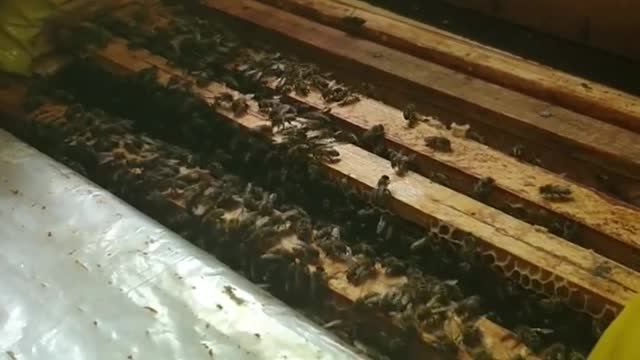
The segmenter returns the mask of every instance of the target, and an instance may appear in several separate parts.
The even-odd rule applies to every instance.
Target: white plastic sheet
[[[0,129],[0,351],[0,358],[63,360],[88,359],[269,359],[355,359],[360,358],[332,337],[213,258],[105,191]]]

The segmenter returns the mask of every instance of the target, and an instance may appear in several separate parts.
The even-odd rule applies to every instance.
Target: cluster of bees
[[[356,287],[374,274],[375,261],[363,255],[353,257],[351,248],[342,237],[340,225],[314,223],[306,212],[298,207],[281,203],[276,195],[221,170],[222,166],[211,159],[200,161],[189,151],[135,131],[131,122],[96,109],[88,110],[81,105],[73,105],[53,120],[34,114],[29,122],[22,122],[18,132],[36,144],[54,143],[58,146],[45,149],[60,159],[71,159],[78,162],[88,176],[118,195],[147,212],[183,236],[216,255],[255,282],[265,284],[276,295],[295,305],[311,304],[317,306],[318,299],[326,298],[328,276],[323,269],[320,255],[349,264],[346,279]],[[433,308],[459,311],[460,315],[478,317],[478,311],[471,312],[455,283],[442,281],[433,277],[416,277],[390,294],[363,297],[363,306],[388,312],[405,312],[402,318],[404,331],[415,331],[411,309],[420,307],[419,303],[427,303]],[[407,349],[404,337],[394,337],[386,351],[397,356]],[[442,310],[430,318],[425,307],[419,318],[433,329],[439,318],[444,322],[447,318]],[[403,265],[387,260],[385,276],[400,276],[406,274]],[[470,325],[465,331],[465,337],[478,338]],[[457,347],[442,331],[442,342],[448,341],[453,350]],[[292,246],[283,241],[293,234],[297,240]]]
[[[316,110],[285,101],[282,95],[291,92],[303,95],[311,89],[320,91],[328,105],[340,106],[358,101],[358,96],[313,65],[302,64],[283,55],[266,52],[258,55],[245,49],[242,41],[210,22],[195,18],[176,16],[174,25],[153,35],[144,35],[110,19],[109,30],[136,39],[135,44],[150,49],[191,72],[198,80],[194,85],[173,77],[164,88],[157,85],[153,68],[117,87],[135,89],[138,95],[129,97],[133,110],[127,110],[126,95],[109,105],[121,111],[135,111],[136,126],[204,155],[197,156],[162,142],[152,159],[164,158],[178,167],[178,174],[174,170],[156,174],[162,166],[142,166],[141,174],[129,174],[133,164],[129,158],[96,157],[107,166],[120,166],[100,174],[110,179],[116,173],[118,180],[108,180],[108,188],[133,203],[154,211],[176,207],[151,205],[169,199],[180,210],[169,215],[151,214],[228,262],[247,259],[237,266],[252,280],[270,284],[275,294],[292,302],[317,299],[318,292],[326,288],[326,275],[313,264],[319,252],[333,259],[348,259],[347,280],[356,287],[374,277],[374,264],[383,264],[387,276],[408,276],[408,285],[390,294],[364,296],[357,304],[395,314],[408,336],[418,328],[435,332],[442,346],[453,346],[457,343],[438,333],[436,324],[443,325],[444,314],[456,314],[465,320],[461,333],[465,343],[474,343],[473,320],[487,311],[496,310],[493,319],[513,329],[524,323],[521,329],[543,327],[551,332],[523,332],[521,338],[540,349],[552,341],[575,337],[566,321],[575,317],[562,307],[545,310],[544,301],[503,280],[489,281],[495,277],[479,259],[465,253],[468,249],[455,249],[424,235],[422,230],[397,218],[384,209],[389,194],[389,176],[381,175],[376,191],[362,195],[347,185],[323,177],[314,161],[339,161],[339,154],[330,146],[337,140],[353,142],[392,159],[393,172],[404,174],[410,166],[411,157],[385,148],[383,125],[376,125],[358,137],[331,126],[331,108]],[[214,116],[210,106],[196,99],[188,90],[193,86],[203,86],[213,80],[225,82],[228,86],[253,95],[246,97],[222,93],[214,105],[238,118],[248,112],[248,98],[257,102],[259,109],[272,123],[264,132],[280,136],[284,140],[275,146],[265,145],[264,138],[244,135]],[[145,192],[133,190],[138,183],[162,179],[168,184],[178,179],[182,182],[170,187],[178,190],[156,189],[144,199],[136,199],[154,186],[144,186]],[[291,231],[302,242],[293,250],[279,247],[276,239]],[[453,152],[448,138],[435,137],[424,142],[435,151]],[[239,174],[244,179],[276,191],[273,195],[253,186],[241,186],[228,172]],[[487,178],[477,184],[477,197],[482,198],[490,193],[494,179]],[[562,189],[539,189],[558,201],[571,195]],[[128,145],[127,153],[136,149],[151,149],[145,140],[141,144]],[[275,92],[267,89],[264,84],[274,78],[278,81]],[[408,121],[421,116],[409,109],[404,113]],[[430,274],[445,278],[460,278],[456,283],[439,280]],[[119,131],[123,134],[134,133],[129,125]],[[214,184],[210,186],[190,184],[200,180]],[[153,104],[140,109],[140,99]],[[472,280],[472,273],[483,277],[481,282]],[[525,304],[509,311],[508,304]],[[177,45],[172,39],[179,36],[182,41]],[[254,248],[263,251],[256,259]],[[479,283],[495,284],[483,289]],[[253,239],[238,245],[238,239]],[[231,220],[224,214],[236,213]],[[82,123],[75,131],[90,125]],[[395,346],[392,355],[402,346]],[[482,294],[469,297],[462,294]],[[122,80],[106,79],[114,83]]]

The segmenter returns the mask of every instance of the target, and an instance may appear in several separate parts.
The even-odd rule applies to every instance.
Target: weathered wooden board
[[[606,50],[627,57],[640,60],[640,50],[631,39],[637,38],[640,34],[640,26],[637,16],[640,11],[640,3],[634,0],[594,1],[558,0],[519,1],[508,0],[444,0],[458,6],[471,9],[537,30]]]

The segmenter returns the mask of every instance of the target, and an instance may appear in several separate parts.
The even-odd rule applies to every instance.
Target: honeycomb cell
[[[449,226],[449,225],[443,223],[439,225],[438,230],[437,230],[440,235],[449,236],[451,233],[451,229]]]
[[[548,282],[544,282],[543,288],[545,293],[551,295],[555,295],[555,291],[556,289],[555,284],[551,281],[546,281]]]
[[[569,289],[565,286],[559,286],[556,291],[557,296],[561,298],[565,299],[569,297]]]
[[[583,309],[587,310],[586,307],[586,301],[585,296],[578,291],[574,289],[569,289],[569,301],[570,303],[575,305],[578,309]]]
[[[515,270],[516,266],[515,267],[515,262],[511,261],[509,262],[508,262],[502,266],[504,272],[508,274]]]

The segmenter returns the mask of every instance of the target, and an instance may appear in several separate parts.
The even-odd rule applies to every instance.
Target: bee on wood
[[[216,107],[219,107],[224,109],[228,109],[234,101],[234,97],[231,93],[224,91],[214,97],[214,103]]]
[[[528,219],[529,215],[528,211],[527,210],[523,204],[515,203],[508,203],[507,206],[506,212],[511,215],[517,218],[522,219],[526,221]]]
[[[405,264],[399,259],[395,257],[387,257],[381,262],[385,270],[386,275],[394,277],[406,275],[407,270]]]
[[[554,221],[551,226],[550,229],[551,232],[568,240],[574,241],[578,230],[578,224],[572,221]]]
[[[484,177],[480,179],[475,183],[472,193],[475,198],[481,201],[485,201],[488,197],[493,189],[495,185],[495,180],[491,177]]]
[[[340,102],[346,99],[350,94],[349,90],[342,86],[334,86],[329,88],[323,92],[323,97],[326,102],[331,103]]]
[[[300,79],[296,79],[296,81],[294,81],[293,88],[294,93],[299,96],[305,97],[309,95],[310,91],[309,87],[306,82]]]
[[[361,34],[362,29],[367,20],[360,17],[354,16],[344,16],[341,20],[343,27],[345,32],[351,35],[357,35]]]
[[[378,180],[376,188],[373,193],[373,202],[377,204],[384,204],[387,200],[391,193],[388,188],[390,184],[390,178],[386,175],[382,175]]]
[[[610,264],[603,262],[602,262],[593,268],[592,272],[595,276],[602,277],[607,277],[611,272],[612,268]]]
[[[325,254],[329,257],[333,259],[340,259],[350,252],[350,249],[342,242],[332,237],[324,238],[316,244],[325,252]]]
[[[376,143],[384,139],[385,134],[385,130],[383,125],[379,124],[373,126],[362,134],[361,138],[361,142],[366,145]]]
[[[373,126],[362,134],[360,138],[360,143],[366,148],[371,150],[375,153],[379,155],[385,152],[385,146],[384,142],[385,136],[385,130],[383,125],[379,124]]]
[[[558,202],[566,202],[573,201],[572,192],[570,188],[566,186],[560,185],[551,184],[547,184],[539,187],[539,192],[543,198],[549,201]]]
[[[343,107],[353,105],[361,101],[360,97],[354,94],[350,94],[348,95],[338,103],[338,106]]]
[[[426,146],[437,152],[442,152],[449,153],[453,152],[450,140],[443,136],[429,136],[424,139]]]
[[[524,161],[525,159],[525,155],[526,149],[523,144],[518,144],[511,148],[510,152],[509,150],[509,155],[519,160]]]
[[[269,113],[269,118],[271,122],[274,129],[280,129],[293,122],[297,117],[297,113],[295,109],[291,105],[285,104],[281,104],[271,109]]]
[[[352,284],[356,286],[360,285],[372,277],[376,274],[375,263],[369,258],[362,258],[356,260],[347,270],[346,277],[348,281]]]
[[[234,117],[239,117],[244,116],[247,112],[249,108],[249,105],[247,101],[247,98],[243,96],[240,96],[233,100],[231,105],[231,109],[234,115]]]
[[[280,101],[278,97],[273,97],[275,98],[263,99],[259,100],[258,103],[258,107],[261,112],[268,114],[274,108],[280,105]]]
[[[398,152],[392,152],[391,150],[390,160],[392,168],[398,176],[404,176],[408,172],[410,164],[415,160],[415,154],[405,155],[402,151]]]
[[[449,178],[448,176],[443,173],[439,172],[430,172],[428,176],[429,179],[441,185],[446,186],[448,187],[450,183]]]
[[[416,110],[416,106],[414,104],[410,104],[404,109],[403,113],[403,117],[407,122],[407,127],[410,128],[414,128],[419,122],[421,120],[419,115]]]
[[[312,156],[314,159],[332,164],[338,163],[340,160],[340,153],[336,150],[330,146],[326,145],[319,145],[321,146],[316,146],[312,148]]]

